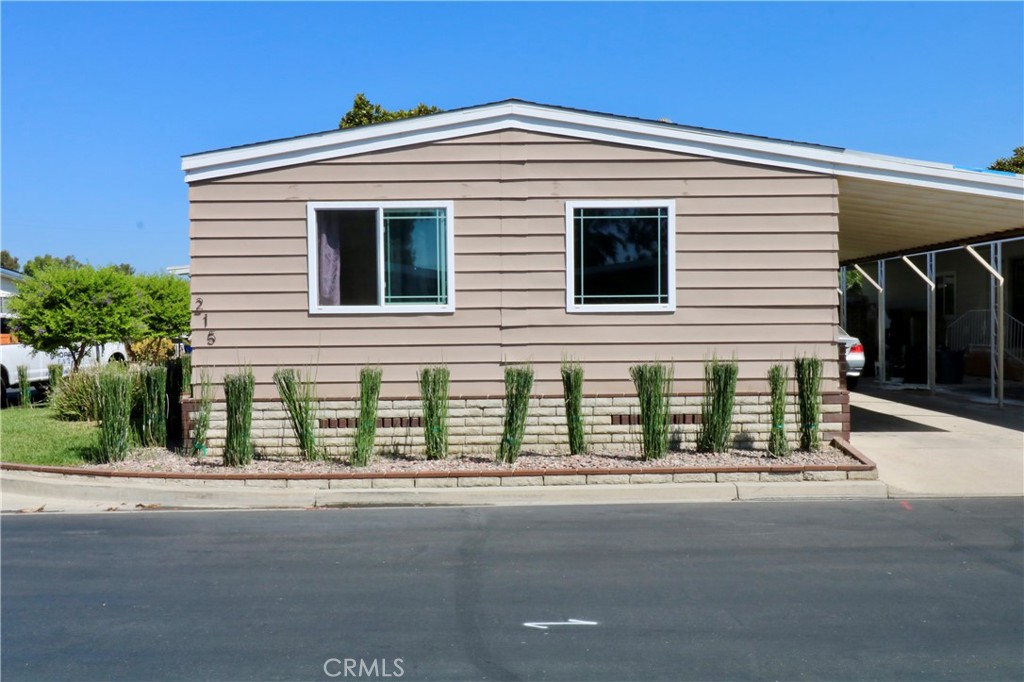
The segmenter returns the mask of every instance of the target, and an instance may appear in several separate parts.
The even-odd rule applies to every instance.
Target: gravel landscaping
[[[728,467],[746,468],[776,466],[838,466],[857,465],[861,462],[827,445],[819,452],[796,451],[783,458],[770,458],[765,450],[733,450],[721,453],[703,454],[690,451],[670,452],[663,460],[643,461],[636,454],[607,452],[573,456],[522,453],[514,465],[496,464],[493,455],[454,456],[445,460],[427,460],[423,457],[378,455],[365,467],[352,467],[347,458],[334,458],[309,463],[295,458],[257,456],[251,464],[241,467],[226,467],[219,457],[194,458],[162,449],[153,448],[135,451],[123,462],[101,465],[89,465],[81,468],[100,470],[182,473],[297,474],[456,472],[490,472],[505,471],[595,469],[633,469],[639,472],[648,469],[671,467],[717,468]]]

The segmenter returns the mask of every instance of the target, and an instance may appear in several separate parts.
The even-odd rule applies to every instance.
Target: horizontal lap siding
[[[279,366],[315,364],[322,397],[345,398],[357,395],[359,367],[370,362],[385,367],[385,396],[415,395],[417,367],[442,361],[452,369],[452,395],[500,395],[502,362],[533,361],[537,374],[535,394],[559,394],[558,362],[567,353],[585,362],[588,394],[632,393],[629,365],[658,359],[675,363],[678,391],[700,392],[703,360],[713,354],[740,360],[740,391],[762,391],[768,365],[810,352],[826,358],[826,388],[835,388],[837,370],[831,336],[835,320],[837,251],[836,188],[834,178],[664,152],[508,131],[197,183],[190,188],[193,299],[203,297],[203,316],[195,316],[196,367],[212,367],[216,378],[240,362],[252,364],[258,383],[257,397],[273,397],[272,372]],[[311,315],[307,312],[306,201],[453,199],[455,205],[456,313],[444,315]],[[673,314],[569,314],[565,312],[565,200],[675,198],[677,213],[677,311]],[[216,343],[204,346],[208,330],[215,333]]]

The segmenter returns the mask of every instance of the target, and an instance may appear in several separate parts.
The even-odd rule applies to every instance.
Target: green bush
[[[246,367],[236,374],[224,376],[224,386],[226,402],[227,420],[226,438],[223,458],[226,466],[244,466],[252,461],[254,451],[251,435],[252,406],[254,389],[254,377],[251,368]]]
[[[382,368],[366,366],[360,370],[360,412],[352,461],[353,466],[367,466],[373,453],[376,433],[376,423],[380,390],[382,379]]]
[[[810,357],[797,358],[794,362],[797,385],[800,426],[800,445],[801,449],[813,451],[818,449],[820,444],[820,437],[819,424],[821,399],[820,390],[822,367],[822,362],[818,357]]]
[[[704,363],[704,398],[702,408],[702,423],[698,434],[697,445],[698,452],[723,452],[727,448],[732,425],[732,419],[738,372],[738,366],[735,361],[723,362],[714,357]]]
[[[574,455],[585,454],[586,450],[585,427],[582,409],[582,399],[584,379],[584,369],[579,362],[564,359],[561,365],[561,374],[570,453]]]
[[[534,375],[533,367],[529,365],[507,366],[504,373],[505,393],[505,411],[502,438],[497,455],[497,462],[501,463],[514,464],[519,454],[523,439]]]
[[[67,421],[97,421],[99,418],[97,393],[98,389],[98,368],[92,367],[73,372],[63,378],[57,389],[53,394],[50,402],[56,418]]]
[[[132,443],[131,419],[135,378],[130,370],[119,363],[110,363],[98,373],[97,397],[100,426],[99,434],[98,459],[102,462],[124,461]]]
[[[48,380],[47,392],[48,400],[52,401],[54,393],[58,390],[64,375],[64,369],[63,365],[55,363],[47,364],[48,376],[49,382]]]
[[[671,418],[670,407],[673,373],[672,368],[660,363],[633,365],[630,370],[639,401],[641,422],[641,453],[644,460],[662,459],[668,451]]]
[[[423,424],[427,458],[433,460],[446,458],[448,454],[449,435],[448,412],[450,373],[446,366],[424,367],[418,375],[423,415]]]
[[[207,449],[206,445],[211,417],[214,389],[209,371],[204,368],[199,370],[198,374],[200,390],[198,408],[192,422],[192,431],[191,450],[194,455],[200,458],[206,455]]]
[[[294,369],[278,369],[273,376],[279,395],[286,409],[293,432],[297,440],[302,458],[306,460],[322,459],[324,452],[316,445],[317,415],[317,402],[315,380],[311,373],[301,377]]]
[[[786,430],[785,420],[787,397],[787,387],[789,378],[787,368],[780,364],[774,364],[769,368],[768,379],[771,396],[771,426],[768,443],[768,452],[771,457],[781,457],[789,454],[789,447]]]
[[[16,370],[18,376],[19,384],[18,388],[19,392],[19,405],[22,407],[31,407],[31,385],[28,378],[28,367],[25,365],[18,365]]]
[[[167,442],[167,414],[168,410],[167,389],[168,370],[166,366],[160,365],[146,365],[141,368],[140,375],[142,387],[141,396],[140,435],[142,445],[153,447],[165,447]]]

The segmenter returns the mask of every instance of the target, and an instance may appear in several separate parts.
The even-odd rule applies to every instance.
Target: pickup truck
[[[5,314],[0,316],[0,385],[0,400],[6,406],[8,389],[17,387],[19,383],[18,366],[25,365],[28,369],[28,380],[33,385],[47,384],[49,380],[48,364],[56,363],[63,365],[65,374],[69,372],[72,366],[71,358],[67,351],[55,354],[48,354],[37,351],[29,346],[19,343],[15,335],[10,328],[10,317]],[[115,361],[124,361],[126,357],[124,345],[120,343],[108,343],[91,348],[81,363],[83,367]]]

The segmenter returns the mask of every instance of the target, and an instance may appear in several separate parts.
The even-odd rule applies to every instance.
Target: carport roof
[[[950,165],[865,153],[841,148],[753,136],[527,102],[514,99],[410,119],[260,143],[184,156],[181,164],[189,183],[268,169],[506,129],[518,129],[705,156],[719,159],[835,175],[839,188],[839,261],[845,263],[1024,234],[1024,175],[962,169]]]

